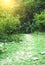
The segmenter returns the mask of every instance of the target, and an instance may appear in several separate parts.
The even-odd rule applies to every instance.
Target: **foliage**
[[[19,19],[17,18],[19,17],[14,17],[10,15],[12,14],[7,13],[7,15],[5,14],[6,12],[5,13],[3,12],[0,16],[0,34],[5,33],[9,34],[14,33],[14,32],[18,27],[20,23]]]
[[[36,0],[30,0],[26,1],[28,0],[23,0],[20,5],[19,8],[20,9],[16,12],[19,13],[20,17],[19,19],[21,22],[21,24],[19,28],[20,28],[20,32],[23,33],[29,33],[34,31],[35,29],[35,25],[33,20],[35,15],[35,13],[36,13],[40,14],[45,8],[45,4],[44,6],[45,2],[44,1]],[[21,4],[22,4],[22,5],[21,6]],[[43,25],[43,24],[42,23],[42,25]],[[36,28],[37,28],[37,27],[36,26]],[[39,26],[39,28],[40,28],[40,27]]]
[[[17,0],[17,5],[16,6],[14,5],[14,7],[12,9],[10,8],[10,9],[5,9],[4,8],[0,6],[0,36],[1,36],[1,34],[3,35],[4,33],[10,35],[10,34],[14,34],[14,33],[30,33],[30,32],[34,32],[35,28],[36,27],[36,30],[37,30],[37,27],[40,29],[41,28],[42,30],[41,25],[44,28],[45,25],[41,23],[40,26],[37,26],[38,24],[35,23],[35,20],[37,20],[37,23],[39,23],[39,19],[37,19],[41,17],[41,20],[40,21],[42,20],[42,16],[44,19],[45,15],[44,15],[45,14],[44,9],[45,9],[45,1],[44,0]],[[43,14],[44,11],[44,14]],[[36,27],[37,26],[37,27]]]
[[[37,29],[44,31],[45,29],[45,8],[44,11],[43,11],[39,14],[35,14],[34,18],[35,26],[39,28]]]

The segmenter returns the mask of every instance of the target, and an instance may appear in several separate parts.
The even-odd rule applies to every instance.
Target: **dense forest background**
[[[15,33],[30,33],[35,31],[41,31],[41,32],[44,32],[45,31],[45,0],[16,0],[16,3],[14,2],[13,6],[9,5],[9,6],[6,6],[6,5],[3,6],[2,4],[0,4],[0,37],[5,34],[11,35],[11,34],[15,34]],[[1,2],[0,2],[1,3]],[[6,6],[6,7],[5,6]]]

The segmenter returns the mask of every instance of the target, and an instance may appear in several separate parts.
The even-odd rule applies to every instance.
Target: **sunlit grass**
[[[25,34],[23,38],[23,41],[21,41],[18,43],[14,42],[14,44],[8,43],[10,44],[6,47],[8,48],[7,52],[6,52],[1,55],[0,54],[0,59],[2,64],[1,65],[4,63],[4,65],[8,65],[6,64],[10,65],[14,65],[12,64],[17,65],[45,65],[45,55],[43,55],[39,54],[43,51],[45,51],[45,33],[40,33],[36,34]],[[33,58],[35,57],[40,58],[38,60],[34,61]],[[29,39],[32,40],[32,41],[27,40]],[[32,42],[33,40],[35,42]],[[27,39],[27,37],[28,37],[28,38]],[[27,54],[27,52],[28,52],[28,53]],[[1,61],[1,59],[2,59],[2,60]],[[6,62],[5,63],[5,61],[6,61]]]

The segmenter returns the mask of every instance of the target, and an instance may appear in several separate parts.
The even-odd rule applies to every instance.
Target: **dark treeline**
[[[19,5],[13,7],[11,10],[11,8],[7,9],[4,9],[3,6],[2,8],[0,4],[0,36],[4,34],[9,34],[7,35],[18,33],[28,33],[33,32],[38,30],[39,31],[45,31],[45,0],[17,0],[17,4]]]

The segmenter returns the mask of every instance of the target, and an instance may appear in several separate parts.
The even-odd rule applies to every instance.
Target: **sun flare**
[[[9,0],[5,0],[5,3],[9,3],[11,1]]]
[[[9,9],[10,9],[17,5],[17,0],[0,0],[0,6],[2,6],[2,8]]]

